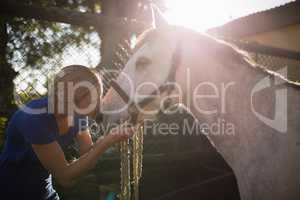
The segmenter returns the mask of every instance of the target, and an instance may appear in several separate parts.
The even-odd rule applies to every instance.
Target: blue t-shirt
[[[73,139],[79,131],[79,128],[86,128],[87,119],[79,116],[74,117],[74,125],[69,129],[67,134],[60,136],[58,130],[56,120],[53,113],[47,113],[48,102],[48,98],[40,98],[27,103],[26,108],[38,110],[38,112],[34,114],[30,114],[23,109],[18,110],[12,117],[6,130],[6,141],[4,149],[0,157],[0,198],[4,200],[20,199],[53,200],[60,199],[53,188],[51,175],[42,165],[33,150],[31,144],[48,144],[57,141],[60,145],[63,148],[72,143]]]

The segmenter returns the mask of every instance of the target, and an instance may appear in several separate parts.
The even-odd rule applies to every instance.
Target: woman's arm
[[[132,136],[134,132],[131,128],[128,128],[117,131],[113,131],[102,139],[96,142],[91,149],[77,160],[69,164],[66,160],[64,154],[62,150],[57,142],[53,142],[49,144],[43,145],[39,145],[33,144],[32,146],[34,151],[44,167],[49,170],[61,185],[66,187],[71,186],[74,182],[76,178],[85,173],[96,165],[97,159],[111,146],[115,143],[128,138]]]
[[[88,152],[93,146],[93,143],[89,130],[87,130],[79,132],[76,136],[76,141],[78,142],[79,146],[79,155],[81,156]]]

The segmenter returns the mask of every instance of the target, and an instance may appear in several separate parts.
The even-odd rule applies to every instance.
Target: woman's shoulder
[[[41,99],[36,99],[29,102],[19,109],[14,115],[11,120],[11,125],[17,128],[22,135],[29,140],[34,143],[45,143],[49,135],[53,139],[56,135],[58,130],[57,129],[56,121],[53,113],[48,112],[47,105],[48,107],[48,102],[47,98],[39,98]]]
[[[47,108],[48,106],[48,97],[43,97],[39,98],[33,99],[24,105],[23,107],[36,108]]]
[[[15,123],[22,123],[26,124],[31,122],[34,121],[42,121],[46,118],[52,117],[51,116],[51,115],[48,111],[47,106],[48,102],[47,98],[38,98],[40,99],[36,99],[32,100],[25,104],[20,107],[19,108],[12,116],[10,120],[10,122]]]

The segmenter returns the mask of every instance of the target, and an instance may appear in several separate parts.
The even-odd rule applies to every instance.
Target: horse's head
[[[155,27],[146,31],[138,37],[136,46],[133,54],[127,63],[124,69],[112,86],[113,86],[108,92],[104,99],[103,107],[103,112],[107,114],[109,123],[118,121],[121,119],[127,119],[129,115],[128,111],[130,107],[134,106],[140,114],[155,115],[161,107],[162,98],[165,94],[169,94],[173,88],[166,82],[171,82],[175,75],[176,67],[180,61],[178,53],[179,49],[179,44],[177,36],[173,28],[166,23],[158,11],[156,11],[155,18]]]

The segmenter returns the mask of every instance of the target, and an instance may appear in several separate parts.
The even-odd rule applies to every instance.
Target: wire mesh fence
[[[282,68],[287,67],[288,70],[286,71],[288,72],[287,77],[291,80],[300,82],[300,60],[293,59],[284,57],[280,57],[271,55],[255,53],[254,56],[255,61],[259,64],[271,70],[276,71],[281,69]]]
[[[14,30],[13,26],[9,26],[8,31],[11,35],[12,41],[8,45],[11,50],[10,62],[13,68],[18,74],[14,81],[15,88],[14,93],[14,99],[17,105],[21,105],[32,99],[46,95],[48,90],[48,82],[62,67],[73,64],[78,64],[93,68],[100,62],[100,39],[97,33],[92,31],[87,31],[74,26],[58,23],[42,24],[45,22],[40,22],[29,20],[25,20],[21,21],[28,26],[23,27],[21,39],[16,36],[19,30]],[[22,44],[22,38],[24,38],[24,43],[28,44]]]
[[[62,54],[57,56],[53,58],[49,58],[44,65],[41,66],[37,69],[33,69],[29,67],[22,66],[22,59],[19,59],[18,62],[13,63],[13,68],[18,72],[18,76],[14,79],[15,89],[15,101],[18,105],[22,105],[32,99],[36,98],[41,97],[47,94],[48,88],[48,82],[62,67],[74,64],[78,64],[86,66],[90,68],[98,68],[97,70],[101,75],[103,79],[104,93],[108,90],[110,81],[113,79],[117,78],[117,77],[131,54],[130,42],[126,38],[120,42],[116,52],[111,66],[107,67],[103,67],[99,66],[100,61],[101,57],[100,52],[100,39],[94,33],[92,37],[95,41],[93,45],[86,43],[82,43],[79,47],[77,43],[69,43],[67,47],[63,47]],[[50,34],[48,37],[52,37]]]
[[[64,66],[72,64],[81,64],[92,68],[99,67],[99,71],[103,78],[104,92],[108,91],[110,81],[116,78],[131,55],[130,41],[126,38],[118,45],[118,49],[115,53],[115,58],[112,64],[109,68],[104,67],[100,68],[98,65],[101,59],[100,50],[100,39],[94,32],[89,36],[93,44],[82,42],[79,46],[77,41],[70,41],[68,45],[61,50],[62,53],[52,58],[48,58],[45,64],[34,69],[25,66],[22,62],[22,58],[19,58],[18,62],[13,63],[13,68],[20,74],[14,79],[15,89],[15,100],[18,105],[22,105],[29,100],[35,98],[40,97],[46,94],[48,89],[47,84],[49,79],[52,78],[55,73]],[[300,60],[286,56],[279,56],[271,52],[261,52],[259,46],[249,48],[250,45],[244,43],[238,46],[247,51],[252,58],[259,64],[267,68],[275,71],[284,67],[288,67],[288,78],[296,81],[299,79],[300,67]],[[48,40],[54,40],[55,35],[50,34],[46,36]]]
[[[97,67],[98,71],[102,76],[104,87],[104,93],[108,90],[112,79],[116,79],[128,60],[132,52],[129,38],[124,38],[119,44],[111,65],[112,66],[100,66],[101,57],[100,50],[101,40],[95,31],[86,31],[63,24],[55,23],[57,27],[60,27],[59,31],[55,32],[49,30],[43,31],[43,37],[39,37],[36,33],[40,32],[34,29],[41,27],[29,28],[32,33],[31,37],[38,37],[39,47],[36,51],[42,48],[49,43],[65,39],[68,41],[60,44],[58,41],[57,46],[49,45],[53,48],[60,48],[54,56],[45,55],[43,63],[36,60],[36,65],[28,65],[28,59],[23,58],[24,52],[14,52],[11,62],[14,70],[18,72],[18,74],[14,81],[15,88],[14,95],[14,100],[18,105],[22,105],[32,99],[46,95],[48,90],[48,82],[62,67],[73,64],[81,64],[93,68]],[[275,49],[263,47],[243,42],[229,41],[234,43],[243,50],[247,51],[252,58],[259,64],[267,68],[275,71],[283,67],[288,67],[288,75],[291,80],[299,80],[300,70],[300,59],[288,54],[290,52],[281,52]],[[68,38],[66,35],[73,33]]]
[[[287,78],[293,81],[299,82],[300,80],[300,57],[298,53],[299,52],[289,51],[289,50],[272,47],[258,44],[256,43],[251,43],[243,41],[237,41],[231,40],[229,39],[228,41],[235,44],[236,45],[240,48],[249,53],[250,57],[258,64],[272,71],[277,71],[283,68],[287,68]]]

